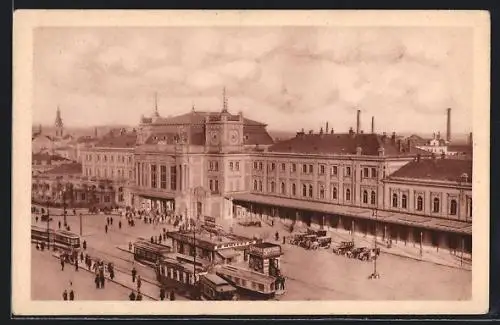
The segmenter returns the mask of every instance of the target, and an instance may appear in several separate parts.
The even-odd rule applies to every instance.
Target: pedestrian
[[[58,228],[61,229],[61,221],[58,221]]]
[[[119,229],[121,229],[122,225],[121,221],[120,219],[118,226],[119,224]]]
[[[276,241],[280,240],[279,239],[279,233],[277,232],[276,231],[275,236]]]
[[[135,280],[137,272],[134,266],[131,272],[132,276],[132,282],[135,282]]]
[[[74,300],[74,292],[72,288],[69,293],[69,300],[72,301]]]
[[[68,300],[68,293],[66,289],[63,291],[62,297],[63,295],[63,300],[66,300],[64,301]]]
[[[85,240],[84,240],[82,245],[84,250],[86,250],[87,246],[87,244]]]
[[[151,243],[154,243],[154,238],[152,235],[150,239]]]
[[[108,226],[110,224],[110,220],[108,216],[106,219],[107,223]]]
[[[158,241],[161,245],[162,240],[162,236],[161,233],[158,237]]]
[[[41,242],[41,251],[44,251],[45,246],[45,242]]]
[[[114,278],[114,270],[112,269],[109,271],[110,275],[110,279],[113,280]]]
[[[175,294],[173,290],[170,292],[170,301],[174,301],[175,299]]]
[[[39,242],[36,242],[36,249],[39,250],[40,248]]]
[[[38,222],[39,217],[37,216],[35,218],[37,224]]]
[[[285,244],[285,242],[286,236],[283,236],[282,240],[283,238],[282,243]]]
[[[82,251],[80,254],[80,259],[83,263],[84,259],[84,256]]]
[[[65,264],[63,255],[62,254],[60,258],[61,270],[64,271],[64,268]]]
[[[79,267],[78,263],[78,259],[75,259],[75,271],[78,271],[78,267]]]
[[[132,249],[132,244],[133,243],[129,242],[129,251],[133,250]]]
[[[138,275],[137,280],[137,287],[138,291],[140,290],[142,282],[141,277],[142,276]]]
[[[142,295],[140,291],[138,291],[136,298],[137,301],[142,301]]]
[[[76,209],[73,209],[73,213],[76,217]]]
[[[100,285],[99,277],[97,273],[95,275],[95,279],[94,281],[97,289],[99,289]]]
[[[108,225],[105,225],[105,233],[109,232],[108,231]]]
[[[101,288],[103,288],[104,290],[105,284],[105,279],[104,274],[100,274],[100,282]]]
[[[161,301],[163,301],[165,297],[165,290],[162,286],[160,289],[160,294],[159,296]]]
[[[110,224],[113,225],[113,217],[110,217]]]
[[[285,277],[283,276],[281,276],[281,289],[284,290],[285,290]]]
[[[132,291],[129,296],[129,299],[132,301],[134,301],[136,297],[135,293],[133,292],[135,291]]]

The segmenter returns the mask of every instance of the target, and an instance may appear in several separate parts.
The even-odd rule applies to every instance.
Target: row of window
[[[219,171],[219,166],[218,161],[209,161],[209,171]]]
[[[433,213],[441,213],[441,203],[439,197],[433,197],[431,205],[431,209]],[[458,214],[458,203],[456,199],[451,199],[448,209],[448,214],[455,216]],[[416,200],[415,207],[416,211],[423,211],[424,207],[424,199],[422,195],[418,195]],[[401,202],[400,207],[403,209],[407,209],[408,203],[408,198],[406,194],[401,194]],[[399,197],[397,193],[393,193],[392,198],[392,208],[399,208]],[[467,213],[468,217],[472,217],[472,199],[468,197],[467,209]]]
[[[302,184],[302,197],[314,198],[314,189],[312,184]],[[338,199],[338,190],[337,185],[331,184],[330,187],[331,199],[336,200]],[[263,184],[261,180],[254,180],[253,187],[254,191],[263,192]],[[326,192],[325,185],[319,185],[318,195],[319,199],[326,199]],[[279,194],[287,195],[287,187],[285,182],[281,182],[279,188]],[[290,194],[293,196],[297,196],[297,183],[292,183],[290,187]],[[271,180],[269,193],[277,193],[276,183]],[[351,193],[350,189],[346,189],[345,194],[345,201],[351,201]],[[376,192],[372,192],[374,196]]]
[[[239,171],[240,169],[240,164],[237,160],[236,162],[230,161],[229,163],[229,167],[230,171]]]
[[[124,179],[128,177],[128,179],[132,179],[133,175],[133,173],[130,169],[127,173],[127,171],[123,169],[116,169],[116,174],[114,169],[100,168],[95,168],[95,169],[88,167],[84,167],[83,172],[84,176],[90,177],[94,177],[108,179],[108,178],[112,179],[116,178],[120,179]]]
[[[167,165],[162,165],[150,164],[149,166],[145,163],[136,163],[137,186],[174,190],[178,189],[177,188],[177,170],[176,166],[170,166],[170,184],[168,184],[167,171]]]
[[[290,173],[296,173],[298,165],[301,166],[301,174],[314,174],[314,164],[302,164],[290,163]],[[377,177],[377,171],[375,167],[364,167],[362,177],[367,178],[371,177],[373,178]],[[286,172],[286,163],[276,163],[272,162],[267,165],[268,171],[275,171],[278,167],[281,172]],[[318,168],[318,175],[325,175],[327,170],[327,164],[320,164]],[[264,166],[263,162],[253,161],[253,169],[256,170],[262,171]],[[330,166],[330,176],[338,176],[339,170],[339,166]],[[351,166],[346,166],[344,170],[344,176],[349,177],[352,175],[352,170]]]
[[[209,188],[212,193],[219,193],[219,181],[216,179],[209,179]]]
[[[125,162],[126,160],[128,164],[132,162],[132,158],[129,154],[128,156],[122,155],[116,154],[118,155],[108,154],[94,154],[96,155],[91,154],[87,154],[86,153],[85,158],[86,161],[90,161],[94,160],[96,162],[100,162],[102,158],[103,163],[104,162],[115,162],[115,155],[116,157],[116,162],[126,163]]]

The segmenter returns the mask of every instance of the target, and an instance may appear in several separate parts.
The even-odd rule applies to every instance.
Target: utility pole
[[[374,279],[379,278],[379,274],[377,272],[377,261],[378,257],[377,252],[377,230],[378,216],[378,212],[376,208],[373,211],[373,215],[375,218],[375,227],[374,246],[374,254],[375,252],[374,259],[374,268],[373,273],[371,277],[372,278]]]
[[[49,200],[47,200],[47,249],[50,250],[50,221],[49,204]]]
[[[80,231],[80,235],[81,237],[83,232],[82,227],[82,213],[79,214]]]

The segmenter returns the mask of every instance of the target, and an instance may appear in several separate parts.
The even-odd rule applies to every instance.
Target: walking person
[[[94,282],[95,282],[96,288],[97,289],[101,288],[100,287],[100,286],[99,276],[96,272]]]
[[[113,217],[110,217],[110,224],[113,225]]]
[[[62,254],[60,257],[61,270],[64,271],[65,262],[64,261],[64,257]]]
[[[80,259],[82,263],[84,260],[84,255],[82,251],[80,254]]]
[[[134,266],[131,272],[132,278],[132,282],[135,282],[137,272],[135,268]]]
[[[75,296],[73,289],[71,289],[69,293],[69,300],[72,301],[74,300],[74,296]]]
[[[87,246],[87,244],[85,240],[84,240],[82,244],[83,249],[86,250]]]
[[[131,291],[130,295],[129,293],[129,298],[131,301],[135,301],[136,297],[135,293],[133,292],[135,291]]]
[[[100,279],[100,284],[101,288],[103,288],[104,290],[105,284],[105,278],[103,272],[101,275],[100,273],[99,279],[100,277],[99,281]]]
[[[140,290],[142,282],[141,277],[142,276],[138,275],[137,280],[137,287],[138,291]]]
[[[107,235],[108,229],[108,225],[105,225],[105,232]]]
[[[66,300],[64,301],[68,300],[68,293],[66,289],[63,291],[62,297],[63,295],[63,300]]]
[[[142,301],[142,295],[140,291],[139,290],[136,297],[136,301]]]
[[[39,217],[37,216],[35,218],[37,224],[38,222]]]
[[[61,229],[61,221],[58,221],[58,228]]]
[[[121,219],[118,224],[119,228],[120,230],[122,226]]]
[[[75,262],[75,271],[78,271],[79,265],[78,259],[76,257]]]
[[[161,301],[163,301],[165,297],[165,288],[164,290],[163,285],[160,289],[160,294],[159,296]]]
[[[169,296],[170,300],[170,301],[174,301],[175,299],[175,294],[173,290],[171,291],[170,292],[170,298]]]

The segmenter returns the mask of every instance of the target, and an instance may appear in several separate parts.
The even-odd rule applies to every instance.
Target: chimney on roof
[[[391,138],[392,143],[395,144],[396,142],[396,134],[397,133],[393,132]]]
[[[412,145],[413,147],[412,141],[409,137],[407,140],[407,152],[411,152],[412,150]]]
[[[400,139],[398,140],[397,141],[398,149],[399,153],[402,153],[403,151],[402,141]]]
[[[441,139],[440,135],[440,131],[438,131],[437,136],[437,140],[440,140]]]
[[[433,132],[433,139],[436,139],[436,134],[437,133]]]
[[[334,134],[334,129],[331,129],[330,134]]]
[[[357,112],[357,120],[356,133],[359,133],[360,131],[360,120],[361,110],[358,109]]]
[[[469,140],[468,138],[469,142],[469,146],[470,144],[472,147],[473,143],[473,135],[471,131],[469,134]]]
[[[328,134],[329,130],[329,125],[328,121],[326,122],[325,133]]]
[[[385,148],[383,147],[379,147],[378,150],[378,155],[380,156],[384,156],[385,154]]]
[[[98,137],[97,128],[98,127],[95,127],[94,132],[94,137],[97,138]]]
[[[447,124],[446,137],[446,141],[450,142],[451,140],[451,108],[447,108]]]
[[[323,127],[321,127],[320,130],[320,135],[323,135]]]
[[[359,145],[357,148],[356,146],[356,155],[361,155],[362,153],[362,149]]]
[[[312,135],[313,134],[313,130],[311,130],[313,129],[309,130],[309,135]]]
[[[374,134],[375,132],[375,121],[374,116],[372,116],[371,125],[371,133]]]
[[[352,127],[350,127],[349,131],[349,135],[351,136],[355,136],[353,135],[355,134]]]

